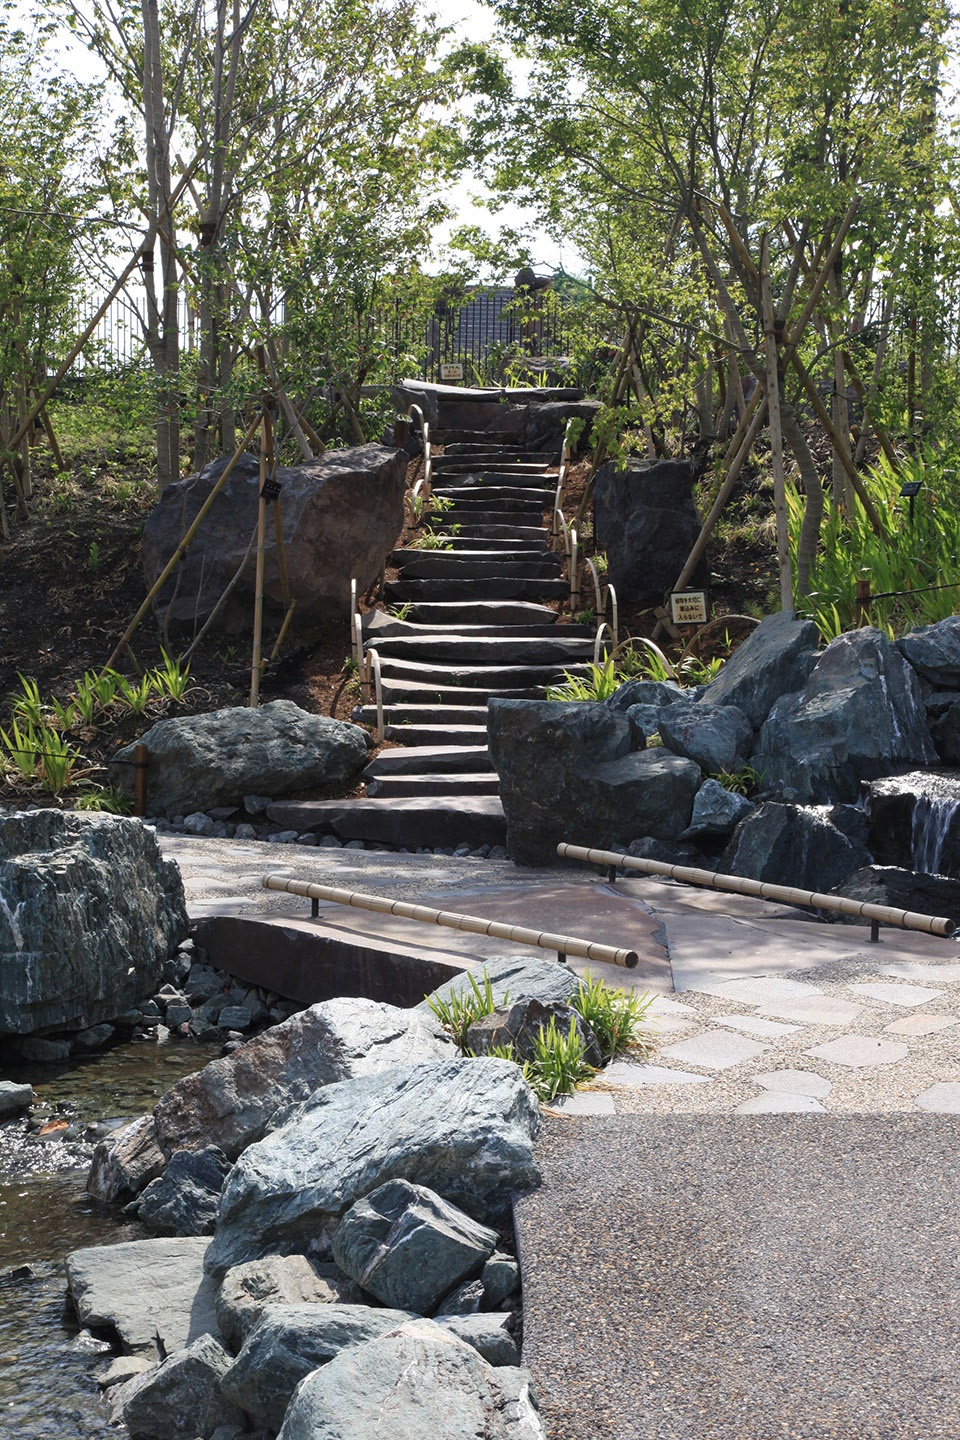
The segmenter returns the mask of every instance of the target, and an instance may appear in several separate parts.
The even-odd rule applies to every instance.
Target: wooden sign
[[[672,617],[674,624],[704,624],[707,620],[707,593],[703,591],[672,592],[670,599]]]
[[[462,381],[464,378],[464,368],[462,363],[441,363],[440,368],[440,377],[442,381]]]

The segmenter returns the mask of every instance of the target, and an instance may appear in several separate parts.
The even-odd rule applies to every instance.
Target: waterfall
[[[911,840],[912,868],[916,871],[933,874],[940,874],[943,848],[955,816],[960,808],[960,798],[920,793],[916,796],[912,815]]]

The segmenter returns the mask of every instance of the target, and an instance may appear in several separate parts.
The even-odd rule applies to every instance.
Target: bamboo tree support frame
[[[265,489],[272,467],[272,424],[269,408],[269,396],[263,394],[261,419],[258,500],[258,516],[253,643],[249,708],[258,707],[262,665],[262,633],[267,499]]]
[[[781,610],[793,611],[793,586],[787,525],[786,486],[780,408],[780,380],[778,364],[778,337],[775,323],[769,271],[769,237],[765,233],[761,241],[760,280],[766,372],[766,393],[774,487],[778,567],[780,584]]]

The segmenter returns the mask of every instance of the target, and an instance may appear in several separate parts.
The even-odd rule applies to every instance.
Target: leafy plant
[[[586,607],[572,615],[573,623],[595,628],[597,623],[597,619],[595,611],[592,607]]]
[[[400,622],[408,619],[414,608],[410,601],[398,606],[387,607],[387,613]]]
[[[578,990],[571,1000],[572,1005],[590,1026],[596,1037],[605,1063],[629,1047],[639,1047],[646,1050],[648,1045],[641,1035],[653,997],[608,987],[603,980],[587,976],[580,981]]]
[[[541,1028],[533,1037],[533,1056],[529,1063],[532,1087],[540,1099],[548,1102],[562,1094],[571,1093],[579,1083],[592,1077],[597,1071],[585,1061],[586,1043],[578,1031],[575,1017],[571,1018],[566,1034],[558,1029],[555,1016],[551,1016],[547,1026]]]
[[[82,758],[77,748],[68,742],[51,726],[45,726],[36,733],[39,746],[39,772],[43,788],[52,795],[58,795],[69,787],[76,765]]]
[[[100,568],[102,561],[102,556],[98,542],[92,541],[90,545],[87,560],[87,569],[92,573],[96,573]]]
[[[621,683],[612,656],[601,664],[589,664],[587,676],[576,676],[564,671],[565,681],[563,685],[547,687],[547,699],[557,701],[603,701],[613,695]]]
[[[119,814],[131,814],[133,807],[132,800],[111,786],[101,787],[97,786],[80,794],[74,802],[74,808],[79,811],[89,811]]]
[[[23,693],[12,702],[12,711],[15,716],[33,725],[43,724],[45,708],[40,693],[38,684],[34,680],[28,679],[18,672],[18,677]]]
[[[182,701],[189,686],[190,674],[190,665],[182,663],[179,657],[171,657],[165,649],[161,648],[163,663],[151,672],[151,679],[154,690],[176,702]]]
[[[40,758],[40,740],[37,727],[27,719],[22,721],[15,715],[11,723],[9,732],[0,728],[0,740],[8,760],[24,780],[32,780],[36,775]]]
[[[722,770],[708,777],[715,780],[726,790],[750,798],[760,787],[764,778],[763,773],[750,766],[746,766],[740,769],[733,771]]]
[[[444,534],[430,530],[425,530],[410,547],[411,549],[424,550],[452,550],[452,544]]]
[[[481,986],[472,974],[467,974],[468,990],[461,992],[453,992],[447,1000],[432,996],[428,1001],[428,1005],[445,1029],[449,1031],[456,1044],[463,1050],[467,1030],[478,1019],[493,1012],[498,1007],[494,997],[492,984],[484,969]],[[505,993],[499,1003],[504,1006],[509,1004],[509,996]]]
[[[145,713],[153,696],[155,688],[155,683],[151,675],[146,674],[137,683],[133,683],[119,676],[117,690],[118,697],[123,706],[130,714],[139,717]]]

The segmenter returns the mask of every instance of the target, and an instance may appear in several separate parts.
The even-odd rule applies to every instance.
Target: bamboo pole
[[[862,504],[865,512],[875,533],[882,538],[887,538],[886,531],[878,512],[864,485],[847,450],[843,447],[835,446],[848,475],[851,484]],[[806,393],[829,437],[834,440],[834,430],[833,423],[817,390],[815,383],[798,355],[795,351],[790,357],[790,362],[802,379]]]
[[[671,879],[687,884],[784,903],[831,911],[901,928],[919,931],[942,938],[956,938],[959,923],[950,917],[936,917],[833,895],[810,891],[689,867],[648,860],[602,849],[583,847],[561,842],[557,847],[557,856],[620,869],[627,869]]]
[[[260,453],[258,499],[258,519],[252,664],[249,708],[258,707],[262,664],[263,601],[267,499],[265,493],[268,470],[269,433],[271,429],[268,398],[264,396],[260,434]]]
[[[780,579],[781,610],[793,611],[793,586],[789,547],[782,431],[780,409],[780,384],[778,364],[778,339],[775,326],[769,268],[769,237],[765,233],[761,241],[760,278],[766,372],[766,390],[774,486],[778,567]]]
[[[200,526],[261,423],[262,417],[258,414],[252,422],[233,455],[172,556],[153,586],[103,668],[104,672],[110,669],[124,649],[128,647],[130,639],[149,610],[154,599],[175,568],[181,561]]]
[[[269,874],[262,877],[263,888],[370,911],[437,925],[465,932],[490,936],[540,948],[554,950],[562,957],[571,956],[609,963],[631,969],[637,966],[639,959],[636,951],[588,941],[579,938],[537,930],[479,917],[444,911],[387,897],[320,884],[290,879],[283,875]]]

